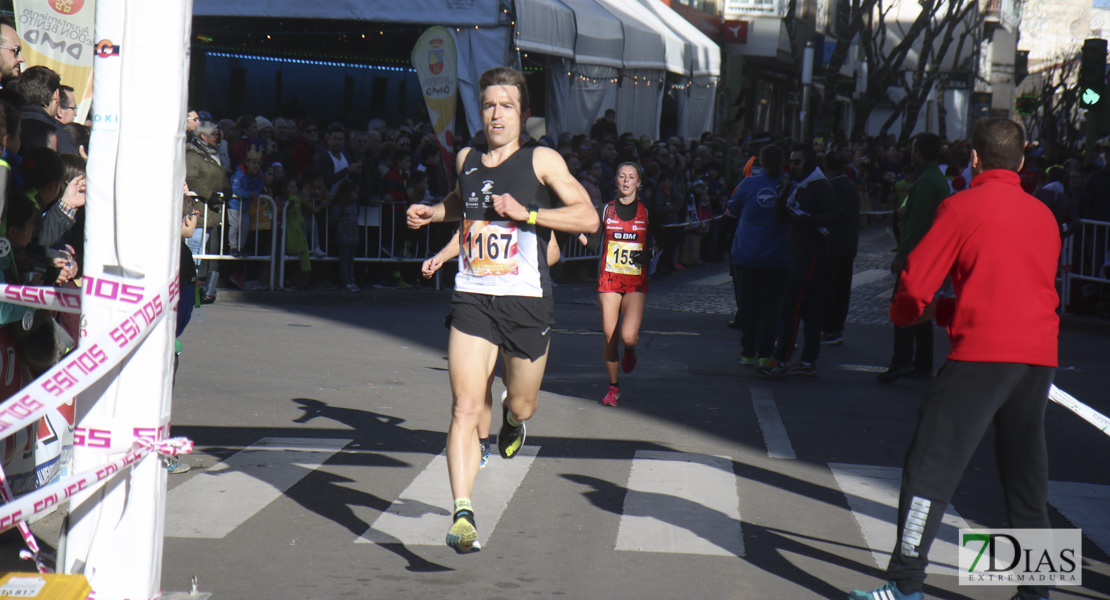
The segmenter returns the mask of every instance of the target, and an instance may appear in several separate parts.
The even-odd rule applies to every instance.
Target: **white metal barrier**
[[[250,252],[245,252],[240,256],[236,256],[231,253],[227,215],[232,210],[226,203],[221,207],[219,224],[212,224],[207,221],[208,211],[202,210],[198,220],[197,230],[203,229],[205,233],[201,247],[202,253],[194,253],[194,260],[239,260],[269,263],[269,289],[274,290],[275,259],[277,248],[277,230],[278,224],[273,217],[266,217],[265,211],[268,207],[270,215],[277,215],[276,201],[270,195],[260,195],[256,202],[252,202],[250,207],[245,211],[248,218],[248,231],[239,235],[244,238],[250,239],[249,233],[254,233],[253,242],[248,248]],[[272,233],[267,254],[263,252],[265,248],[260,242],[261,232],[266,230],[257,227],[268,220]],[[208,252],[212,234],[216,241],[216,253]],[[204,202],[198,198],[198,204]]]
[[[1086,281],[1096,285],[1110,285],[1110,222],[1098,221],[1084,219],[1080,221],[1076,232],[1064,240],[1061,254],[1062,304],[1066,310],[1071,310],[1075,298],[1072,297],[1072,280]],[[1110,312],[1110,298],[1105,309]]]

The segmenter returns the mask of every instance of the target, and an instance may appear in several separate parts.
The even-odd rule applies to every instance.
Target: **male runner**
[[[415,204],[407,210],[407,225],[414,230],[431,222],[463,220],[460,229],[461,257],[452,304],[448,357],[453,400],[451,422],[447,437],[447,463],[454,502],[454,522],[447,535],[447,544],[461,554],[480,550],[470,498],[479,467],[480,453],[478,426],[488,380],[493,372],[499,350],[503,357],[507,398],[502,402],[503,422],[498,437],[499,454],[506,459],[514,457],[525,442],[525,421],[534,414],[546,363],[554,306],[545,254],[551,230],[579,233],[597,231],[599,220],[584,188],[570,173],[560,155],[552,149],[524,144],[521,127],[529,115],[527,86],[521,72],[501,66],[485,72],[479,80],[483,126],[489,149],[485,154],[468,147],[457,154],[456,167],[459,177],[455,190],[435,206]]]

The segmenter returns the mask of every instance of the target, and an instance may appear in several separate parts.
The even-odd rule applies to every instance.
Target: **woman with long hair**
[[[618,324],[620,341],[624,342],[624,353],[619,368],[629,374],[637,364],[636,346],[645,307],[650,263],[653,255],[653,237],[649,231],[647,206],[637,197],[641,187],[642,171],[639,164],[625,161],[618,166],[616,175],[617,197],[599,208],[602,226],[596,233],[589,237],[581,235],[579,240],[595,249],[600,243],[602,251],[599,268],[598,289],[605,342],[603,356],[609,380],[608,390],[602,404],[615,407],[620,396],[618,374]]]

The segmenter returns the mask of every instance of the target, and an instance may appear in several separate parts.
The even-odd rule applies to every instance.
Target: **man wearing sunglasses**
[[[7,85],[9,81],[19,77],[21,72],[21,64],[25,62],[22,53],[21,41],[16,31],[14,21],[7,17],[0,17],[0,84]]]

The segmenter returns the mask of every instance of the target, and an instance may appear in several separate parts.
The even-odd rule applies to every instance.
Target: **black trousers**
[[[819,287],[822,272],[827,261],[827,256],[800,255],[791,257],[792,262],[780,304],[779,326],[776,344],[773,357],[780,362],[789,362],[800,325],[804,325],[805,340],[801,359],[806,362],[816,362],[820,349],[821,313]]]
[[[886,573],[904,594],[923,590],[929,549],[938,532],[944,512],[972,456],[990,425],[994,423],[996,463],[1003,489],[1009,528],[1048,529],[1047,502],[1048,465],[1044,429],[1044,417],[1055,368],[1011,363],[981,363],[949,361],[942,368],[933,387],[927,394],[919,410],[918,423],[904,462],[898,512],[897,542]],[[1022,600],[1048,597],[1047,588],[1040,586],[1021,586],[1017,589]]]
[[[821,321],[823,331],[827,333],[842,333],[849,310],[852,282],[854,257],[832,255],[829,259],[823,277],[823,282],[821,296],[822,316]]]
[[[774,348],[774,340],[778,311],[789,271],[785,269],[766,269],[740,266],[733,264],[733,275],[734,287],[738,308],[738,321],[741,332],[742,356],[755,356],[761,358],[770,358]]]
[[[930,321],[922,324],[905,327],[894,326],[894,353],[890,365],[891,367],[913,366],[916,371],[932,373],[933,363],[933,323]],[[899,288],[900,278],[895,284],[895,290]]]

